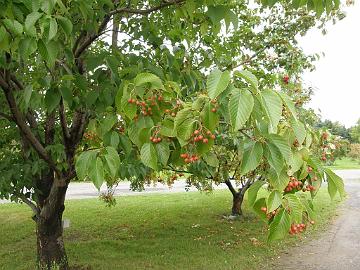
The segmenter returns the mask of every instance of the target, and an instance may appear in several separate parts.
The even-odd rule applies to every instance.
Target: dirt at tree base
[[[345,180],[346,188],[349,197],[339,211],[339,217],[334,220],[327,231],[322,234],[319,238],[312,241],[289,250],[287,254],[282,254],[278,260],[274,263],[275,265],[274,269],[289,270],[360,270],[360,179],[358,180]]]

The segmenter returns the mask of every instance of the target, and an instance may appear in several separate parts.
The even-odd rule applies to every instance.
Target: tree
[[[194,1],[176,0],[139,2],[135,1],[59,1],[23,1],[17,2],[2,0],[0,15],[0,40],[1,134],[1,162],[0,191],[1,197],[24,202],[32,208],[36,225],[39,268],[48,269],[55,265],[62,269],[69,269],[62,236],[62,215],[65,209],[64,202],[67,188],[72,179],[88,177],[99,188],[104,181],[110,186],[120,179],[131,179],[133,187],[141,187],[143,183],[170,166],[176,169],[179,165],[181,149],[189,144],[188,136],[192,133],[195,123],[205,123],[214,111],[207,112],[206,117],[199,112],[210,106],[211,101],[231,85],[236,85],[236,77],[230,85],[230,72],[216,71],[205,98],[200,93],[205,86],[204,73],[216,66],[221,68],[225,66],[230,70],[241,62],[241,57],[249,58],[236,47],[237,35],[219,35],[224,22],[229,33],[237,33],[238,21],[247,22],[243,15],[251,12],[244,3],[221,1]],[[121,39],[110,46],[101,38],[112,32]],[[324,9],[323,4],[309,1],[308,6],[315,9],[319,16]],[[276,216],[273,223],[278,232],[278,216],[289,218],[282,208]],[[327,1],[327,13],[335,12],[337,2]],[[338,190],[342,191],[340,181],[334,176],[330,176],[337,181],[335,187],[330,184],[332,194]],[[252,74],[241,73],[250,85],[256,82]],[[197,158],[205,155],[211,148],[200,146]],[[114,27],[110,29],[110,21],[115,17]],[[169,41],[172,50],[163,49]],[[271,128],[277,128],[276,120]]]
[[[358,120],[356,125],[350,128],[350,133],[351,141],[356,143],[360,143],[360,119]]]

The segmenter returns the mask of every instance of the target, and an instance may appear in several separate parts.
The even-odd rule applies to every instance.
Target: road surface
[[[286,254],[282,255],[275,265],[274,269],[289,270],[360,270],[360,170],[349,170],[347,171],[336,172],[345,179],[345,187],[349,197],[344,204],[339,210],[339,217],[333,221],[329,229],[322,234],[319,238],[308,243],[289,250]]]

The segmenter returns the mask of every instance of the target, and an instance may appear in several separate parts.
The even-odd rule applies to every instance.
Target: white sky
[[[305,74],[303,78],[306,84],[314,87],[315,91],[310,107],[321,113],[323,119],[329,119],[333,121],[339,121],[347,127],[353,126],[360,117],[360,87],[359,83],[360,75],[360,0],[353,6],[345,8],[347,16],[342,20],[333,25],[332,24],[327,27],[328,32],[324,37],[318,29],[310,30],[307,35],[299,40],[299,41],[306,53],[319,53],[324,52],[326,55],[316,62],[316,69],[314,72]]]

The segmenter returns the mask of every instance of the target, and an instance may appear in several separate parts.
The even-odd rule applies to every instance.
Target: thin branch
[[[36,217],[38,217],[40,213],[40,209],[30,200],[27,198],[26,198],[24,194],[19,194],[18,196],[21,200],[23,202],[29,206],[32,210],[34,213]]]
[[[175,0],[171,1],[165,1],[160,4],[161,5],[156,6],[146,9],[133,9],[128,7],[116,9],[110,12],[109,15],[111,16],[115,14],[124,13],[134,14],[143,15],[147,15],[153,12],[169,6],[180,4],[185,2],[187,0]]]
[[[10,115],[8,115],[4,113],[0,112],[0,117],[1,117],[8,120],[8,121],[13,122],[14,120],[14,118]]]
[[[228,188],[234,196],[238,193],[237,192],[233,186],[230,180],[228,179],[223,182],[227,185]]]
[[[24,117],[17,106],[15,99],[12,93],[12,89],[9,86],[4,80],[2,76],[0,76],[0,85],[3,89],[6,98],[11,112],[17,125],[26,138],[40,157],[48,163],[52,169],[58,173],[60,173],[52,159],[48,154],[46,150],[33,133],[28,125],[27,125]]]
[[[59,108],[59,114],[62,130],[64,138],[64,140],[66,140],[70,139],[70,135],[69,130],[67,125],[67,121],[66,118],[64,104],[62,96],[61,98]]]

